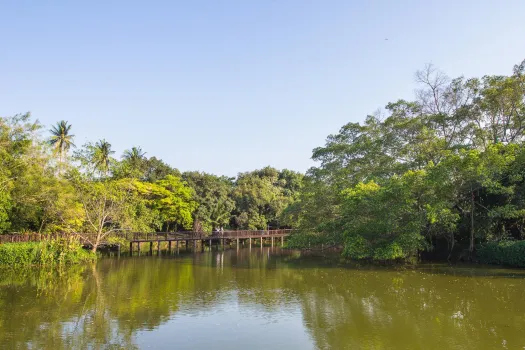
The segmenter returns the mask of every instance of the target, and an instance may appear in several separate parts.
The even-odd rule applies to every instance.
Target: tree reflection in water
[[[136,348],[148,345],[154,348],[191,347],[204,339],[216,348],[243,348],[249,343],[253,349],[285,344],[289,348],[351,349],[458,348],[522,348],[525,344],[521,330],[525,328],[525,281],[522,271],[477,268],[421,267],[413,269],[365,267],[357,268],[333,267],[316,258],[302,258],[267,248],[262,250],[253,248],[173,257],[141,257],[101,260],[96,265],[72,268],[62,271],[29,270],[19,271],[0,271],[0,343],[7,348],[78,349],[91,348]],[[169,345],[160,335],[163,331],[170,335]]]

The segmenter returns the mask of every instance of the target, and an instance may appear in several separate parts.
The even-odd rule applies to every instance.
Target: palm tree
[[[129,161],[130,163],[135,164],[139,162],[139,161],[143,159],[146,153],[142,151],[141,147],[133,147],[129,150],[125,150],[122,156],[122,158]]]
[[[60,165],[59,170],[59,175],[61,169],[64,158],[70,148],[76,146],[73,142],[74,135],[70,134],[71,126],[67,121],[62,120],[50,129],[51,136],[49,140],[50,145],[55,148],[56,154],[59,154]]]
[[[109,170],[111,159],[111,155],[115,153],[111,148],[111,144],[104,139],[97,141],[93,147],[92,151],[91,160],[95,168],[95,169],[99,170],[101,174],[107,174]]]
[[[144,173],[143,173],[142,169],[144,169],[144,161],[146,152],[142,151],[141,147],[132,147],[131,149],[125,150],[122,156],[124,164],[125,162],[129,167],[128,171],[129,171],[127,175],[130,177],[134,177],[139,178],[143,177]]]

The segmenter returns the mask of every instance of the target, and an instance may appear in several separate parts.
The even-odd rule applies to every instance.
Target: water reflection
[[[525,342],[521,329],[525,329],[525,279],[521,271],[478,268],[422,267],[417,269],[355,268],[331,267],[318,258],[298,258],[296,254],[279,254],[278,250],[252,248],[181,256],[141,257],[101,260],[97,265],[59,271],[0,271],[0,345],[10,349],[135,348],[243,348],[395,349],[417,348],[426,349],[465,349],[524,348]]]

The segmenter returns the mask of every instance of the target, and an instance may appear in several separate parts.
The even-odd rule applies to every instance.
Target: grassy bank
[[[45,266],[68,265],[95,261],[96,257],[95,253],[83,249],[76,239],[68,238],[70,239],[64,239],[48,240],[40,242],[12,243],[0,244],[0,266],[9,266],[13,267],[24,266]]]

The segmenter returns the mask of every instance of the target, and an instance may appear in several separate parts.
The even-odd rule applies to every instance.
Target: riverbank
[[[455,257],[451,260],[436,256],[430,257],[421,256],[417,259],[401,259],[389,260],[365,259],[355,260],[344,256],[342,247],[332,247],[321,249],[296,249],[299,256],[319,255],[329,257],[330,262],[341,265],[410,265],[414,266],[423,263],[468,262],[514,268],[525,268],[525,241],[502,241],[478,245],[472,259],[468,259],[467,254],[465,259]],[[73,265],[88,262],[95,262],[98,255],[90,250],[84,249],[77,237],[70,236],[44,240],[39,242],[0,243],[0,267]],[[111,237],[102,250],[102,254],[112,254],[112,247],[118,246],[118,253],[129,254],[130,241],[120,237]],[[149,254],[155,254],[170,255],[178,252],[178,248],[171,249],[168,241],[158,240],[149,245]],[[197,251],[220,249],[218,243],[215,249],[210,246],[205,246],[202,241]],[[184,251],[192,252],[197,248],[184,246]],[[253,246],[259,247],[260,243]],[[232,243],[226,246],[232,247]]]
[[[45,266],[68,265],[78,264],[88,262],[92,262],[96,260],[96,253],[83,249],[77,239],[67,238],[48,240],[37,242],[11,243],[0,244],[0,266],[14,267],[27,266]]]

